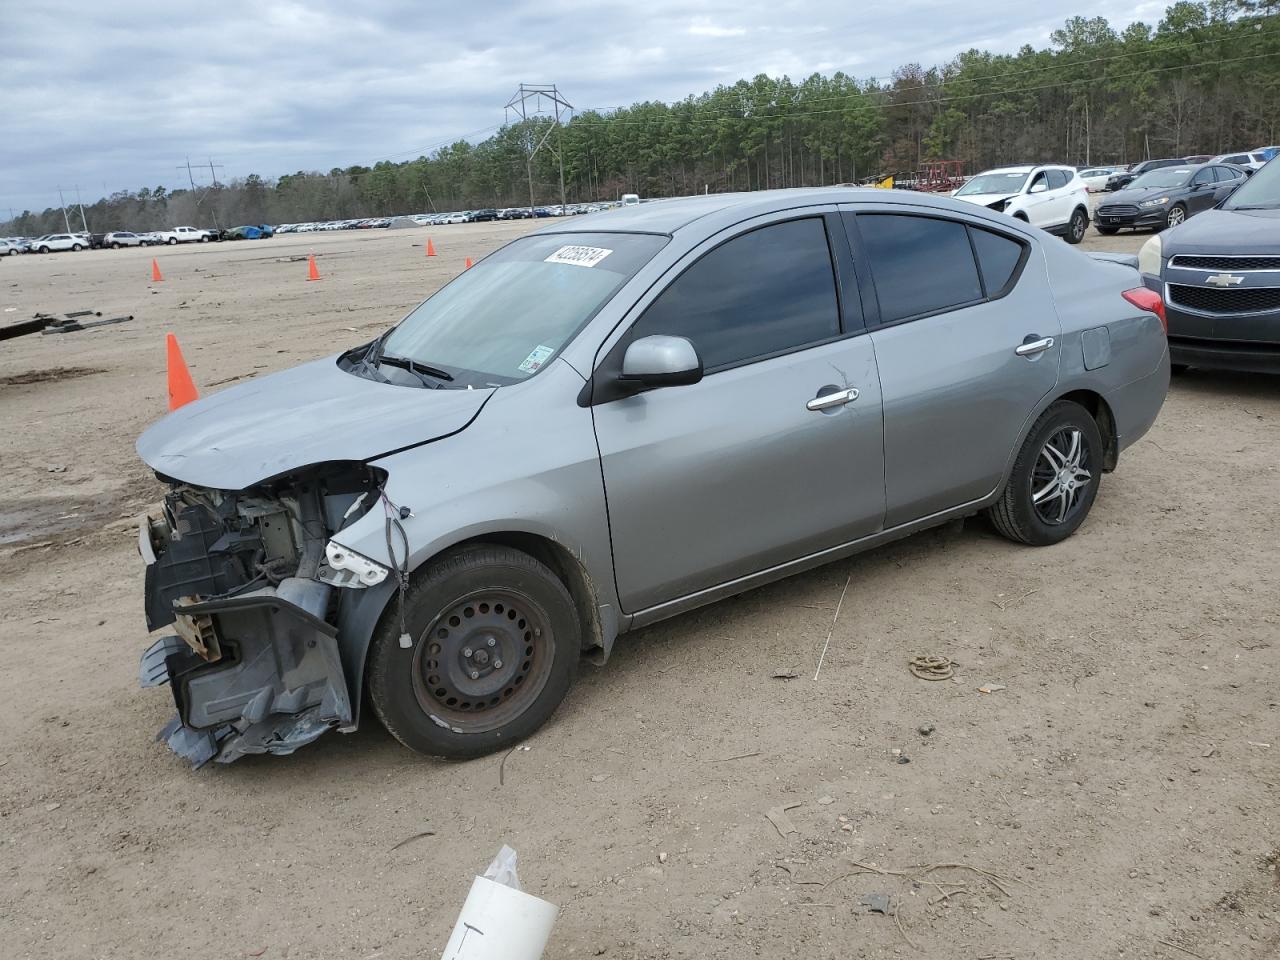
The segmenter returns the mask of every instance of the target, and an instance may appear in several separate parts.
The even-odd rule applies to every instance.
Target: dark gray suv
[[[1162,295],[1166,305],[1171,360],[1176,369],[1189,366],[1259,372],[1280,372],[1280,163],[1272,160],[1216,207],[1173,229],[1151,238],[1139,253],[1139,264],[1146,287]]]

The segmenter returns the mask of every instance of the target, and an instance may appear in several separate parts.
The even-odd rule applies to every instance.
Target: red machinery
[[[949,192],[963,185],[965,178],[963,170],[964,161],[956,160],[925,161],[916,173],[914,189],[926,192]]]

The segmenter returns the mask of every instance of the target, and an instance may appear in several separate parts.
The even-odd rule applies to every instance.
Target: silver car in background
[[[291,751],[331,729],[355,730],[366,701],[389,731],[410,748],[435,757],[472,758],[521,740],[547,720],[565,695],[584,652],[603,663],[621,633],[950,520],[982,512],[1011,541],[1056,544],[1079,528],[1121,452],[1152,426],[1168,389],[1169,365],[1161,297],[1143,286],[1131,257],[1089,257],[1026,224],[973,204],[900,191],[819,189],[702,197],[648,204],[549,226],[510,243],[457,277],[374,342],[215,394],[173,412],[141,436],[137,451],[169,487],[162,512],[140,530],[149,629],[172,629],[142,656],[143,684],[171,683],[178,713],[161,736],[192,763]]]

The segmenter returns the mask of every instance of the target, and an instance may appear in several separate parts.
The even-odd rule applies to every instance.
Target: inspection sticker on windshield
[[[518,371],[531,373],[537,371],[554,352],[553,347],[542,345],[537,345],[530,353],[522,363],[518,367]]]
[[[546,258],[544,262],[568,264],[591,268],[597,264],[614,251],[610,249],[576,245],[570,245],[562,247]]]

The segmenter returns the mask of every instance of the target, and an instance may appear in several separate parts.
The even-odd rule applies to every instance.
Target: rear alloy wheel
[[[1073,213],[1069,222],[1065,236],[1067,242],[1074,245],[1080,243],[1083,239],[1088,226],[1088,217],[1085,210],[1077,208]]]
[[[568,691],[581,653],[581,629],[574,603],[565,587],[550,569],[526,553],[496,545],[477,545],[460,549],[432,562],[415,576],[404,600],[405,629],[411,639],[408,649],[402,646],[398,602],[393,598],[372,643],[368,674],[369,701],[387,730],[406,746],[422,754],[449,759],[471,759],[524,740],[548,720]]]
[[[73,244],[72,251],[79,251],[84,248],[79,244]]]
[[[1170,208],[1166,216],[1166,228],[1172,228],[1178,226],[1184,222],[1186,218],[1186,209],[1179,204],[1176,204]]]
[[[1067,538],[1083,523],[1096,497],[1101,479],[1103,456],[1103,443],[1097,424],[1087,410],[1072,401],[1058,401],[1051,405],[1036,422],[1018,454],[1005,489],[999,501],[988,510],[988,515],[998,532],[1012,541],[1039,546],[1055,544]]]

